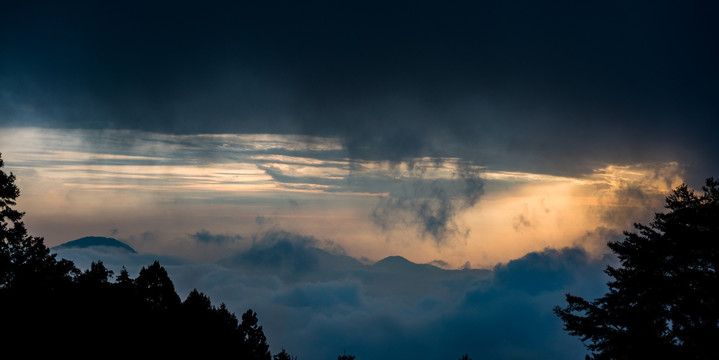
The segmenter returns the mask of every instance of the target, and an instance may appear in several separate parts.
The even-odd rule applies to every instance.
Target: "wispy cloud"
[[[233,243],[244,240],[242,236],[235,234],[213,234],[207,230],[203,229],[192,234],[188,234],[189,237],[201,243],[208,244],[214,244],[221,245],[229,243]]]
[[[258,225],[254,220],[261,215],[284,227],[322,237],[335,237],[357,255],[376,258],[396,252],[427,260],[442,259],[456,267],[469,261],[476,266],[485,266],[544,247],[583,246],[598,254],[604,251],[602,242],[589,233],[620,232],[659,208],[665,192],[682,180],[682,167],[676,163],[651,163],[631,165],[609,165],[580,176],[563,176],[506,170],[473,164],[461,158],[422,157],[394,161],[350,159],[338,139],[289,135],[179,135],[120,130],[57,130],[34,128],[7,128],[0,132],[0,141],[8,169],[17,173],[23,194],[21,203],[28,209],[28,222],[52,243],[88,235],[66,224],[88,223],[86,232],[109,235],[109,229],[123,229],[123,237],[151,231],[164,240],[143,244],[149,248],[164,248],[175,254],[192,254],[199,239],[187,236],[205,228],[211,235],[234,234],[247,238]]]
[[[465,236],[468,230],[461,229],[456,222],[457,215],[476,204],[484,191],[484,183],[481,177],[480,168],[456,161],[445,161],[441,159],[434,159],[430,162],[425,158],[406,163],[405,170],[398,169],[403,163],[393,164],[387,172],[388,176],[394,175],[400,182],[399,191],[394,191],[380,198],[371,216],[374,223],[386,232],[398,226],[404,226],[418,231],[420,236],[432,239],[437,245],[441,245],[450,238],[458,236]]]

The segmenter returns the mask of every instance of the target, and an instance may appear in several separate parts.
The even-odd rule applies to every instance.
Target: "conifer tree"
[[[606,272],[612,279],[608,284],[609,292],[596,300],[590,301],[578,296],[566,294],[567,307],[555,307],[554,312],[561,318],[567,331],[585,341],[593,359],[719,359],[719,349],[716,345],[719,335],[719,275],[717,271],[719,264],[719,182],[711,178],[706,181],[702,194],[697,194],[685,185],[678,186],[666,199],[667,213],[657,213],[649,225],[635,224],[636,232],[626,232],[624,241],[611,242],[607,245],[618,257],[621,267],[607,267]]]
[[[258,323],[257,315],[253,310],[249,309],[242,315],[242,321],[239,326],[240,335],[242,343],[242,354],[241,358],[251,360],[271,360],[271,354],[262,327]]]
[[[62,285],[66,285],[72,274],[76,276],[77,272],[72,263],[66,260],[56,260],[55,256],[44,244],[44,238],[29,236],[22,218],[25,214],[15,209],[16,199],[20,196],[20,192],[15,183],[15,177],[12,173],[8,174],[1,170],[4,164],[0,153],[0,289],[15,288],[21,288],[25,291],[55,290]]]

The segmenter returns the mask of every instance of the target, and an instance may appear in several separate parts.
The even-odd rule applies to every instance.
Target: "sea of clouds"
[[[81,270],[99,260],[117,274],[124,266],[134,278],[141,268],[157,260],[166,268],[180,297],[184,299],[192,289],[197,289],[209,296],[216,307],[223,303],[237,315],[250,308],[255,310],[274,354],[283,348],[300,359],[333,359],[344,352],[355,355],[360,359],[456,359],[466,353],[475,359],[579,359],[587,352],[581,342],[564,331],[561,322],[552,312],[554,306],[562,304],[566,292],[590,298],[598,297],[605,291],[607,278],[602,269],[614,261],[610,256],[598,259],[577,248],[551,249],[532,253],[489,269],[446,270],[427,264],[417,264],[399,256],[389,257],[374,263],[358,260],[343,254],[342,249],[311,237],[274,229],[254,236],[250,247],[213,263],[203,263],[149,253],[132,253],[112,247],[54,248],[59,258],[71,259]]]

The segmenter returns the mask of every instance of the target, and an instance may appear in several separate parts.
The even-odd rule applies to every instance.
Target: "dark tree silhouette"
[[[91,263],[91,268],[87,270],[79,275],[76,280],[79,285],[89,288],[106,288],[110,287],[110,279],[113,275],[113,271],[107,269],[101,261]]]
[[[459,360],[471,360],[471,359],[468,354],[464,354]]]
[[[22,220],[24,213],[13,209],[20,194],[13,173],[8,174],[1,170],[4,164],[0,157],[0,318],[2,323],[0,334],[4,344],[14,344],[28,334],[39,336],[48,336],[57,331],[58,324],[64,324],[64,319],[60,316],[64,303],[56,300],[68,292],[79,272],[70,261],[58,260],[44,244],[44,238],[29,236]]]
[[[190,312],[197,313],[203,313],[210,312],[212,309],[211,300],[204,294],[200,292],[196,289],[193,289],[183,303],[183,307]]]
[[[697,194],[685,185],[678,186],[666,199],[667,213],[657,213],[649,225],[635,224],[636,233],[625,232],[625,240],[607,244],[619,259],[622,266],[606,268],[606,273],[613,278],[608,284],[609,292],[596,300],[590,301],[570,294],[566,295],[567,307],[555,307],[554,311],[562,320],[568,332],[584,341],[595,359],[719,359],[719,348],[716,343],[719,338],[719,275],[717,271],[719,264],[719,182],[711,178],[706,181],[702,194]]]
[[[132,279],[130,277],[129,273],[125,267],[123,266],[121,272],[120,270],[120,275],[117,276],[117,286],[126,289],[130,289],[134,287],[134,283]]]
[[[139,294],[153,309],[163,311],[173,310],[179,307],[181,303],[179,296],[175,293],[174,285],[170,279],[166,270],[162,267],[158,261],[156,261],[148,267],[144,267],[140,270],[138,278],[135,281]]]
[[[338,360],[355,360],[356,357],[354,355],[350,355],[345,353],[343,353],[343,355],[338,356]]]
[[[263,332],[262,326],[258,325],[257,315],[253,310],[249,309],[242,315],[242,321],[239,327],[241,342],[242,355],[241,358],[251,360],[271,360],[271,355],[269,350],[269,346],[266,342],[266,338]]]
[[[132,279],[124,266],[115,282],[111,281],[113,274],[102,262],[92,263],[89,269],[80,272],[71,261],[57,259],[44,244],[43,238],[30,236],[21,220],[24,214],[14,209],[19,192],[12,174],[7,174],[0,169],[0,338],[6,351],[20,350],[19,345],[33,340],[32,354],[37,357],[56,357],[58,349],[73,347],[76,356],[84,357],[97,356],[83,351],[91,351],[94,344],[115,344],[111,350],[114,357],[135,357],[139,352],[146,357],[186,357],[221,358],[233,353],[240,359],[272,360],[268,344],[255,312],[249,309],[244,315],[241,324],[224,304],[214,308],[206,295],[194,289],[182,303],[167,272],[156,260],[151,266],[141,268],[138,278]],[[282,360],[292,358],[284,351],[277,355]],[[0,157],[0,168],[4,165]]]
[[[25,214],[13,208],[20,193],[15,183],[15,177],[12,173],[8,174],[1,170],[0,171],[0,289],[22,288],[23,291],[56,290],[59,285],[67,282],[77,271],[71,262],[64,260],[58,261],[45,245],[43,238],[28,235],[22,218]],[[0,169],[5,165],[0,153]]]
[[[274,355],[273,360],[297,360],[297,357],[295,357],[286,352],[286,350],[282,348],[281,352]]]

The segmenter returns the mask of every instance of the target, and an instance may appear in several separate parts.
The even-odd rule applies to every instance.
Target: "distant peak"
[[[85,248],[102,246],[106,247],[110,247],[119,248],[127,251],[133,253],[137,252],[131,247],[123,242],[116,239],[112,238],[93,236],[89,236],[67,242],[55,247],[56,249],[79,248]]]
[[[394,255],[396,256],[389,256],[375,263],[375,265],[389,265],[408,264],[415,264],[402,256],[398,256]]]

